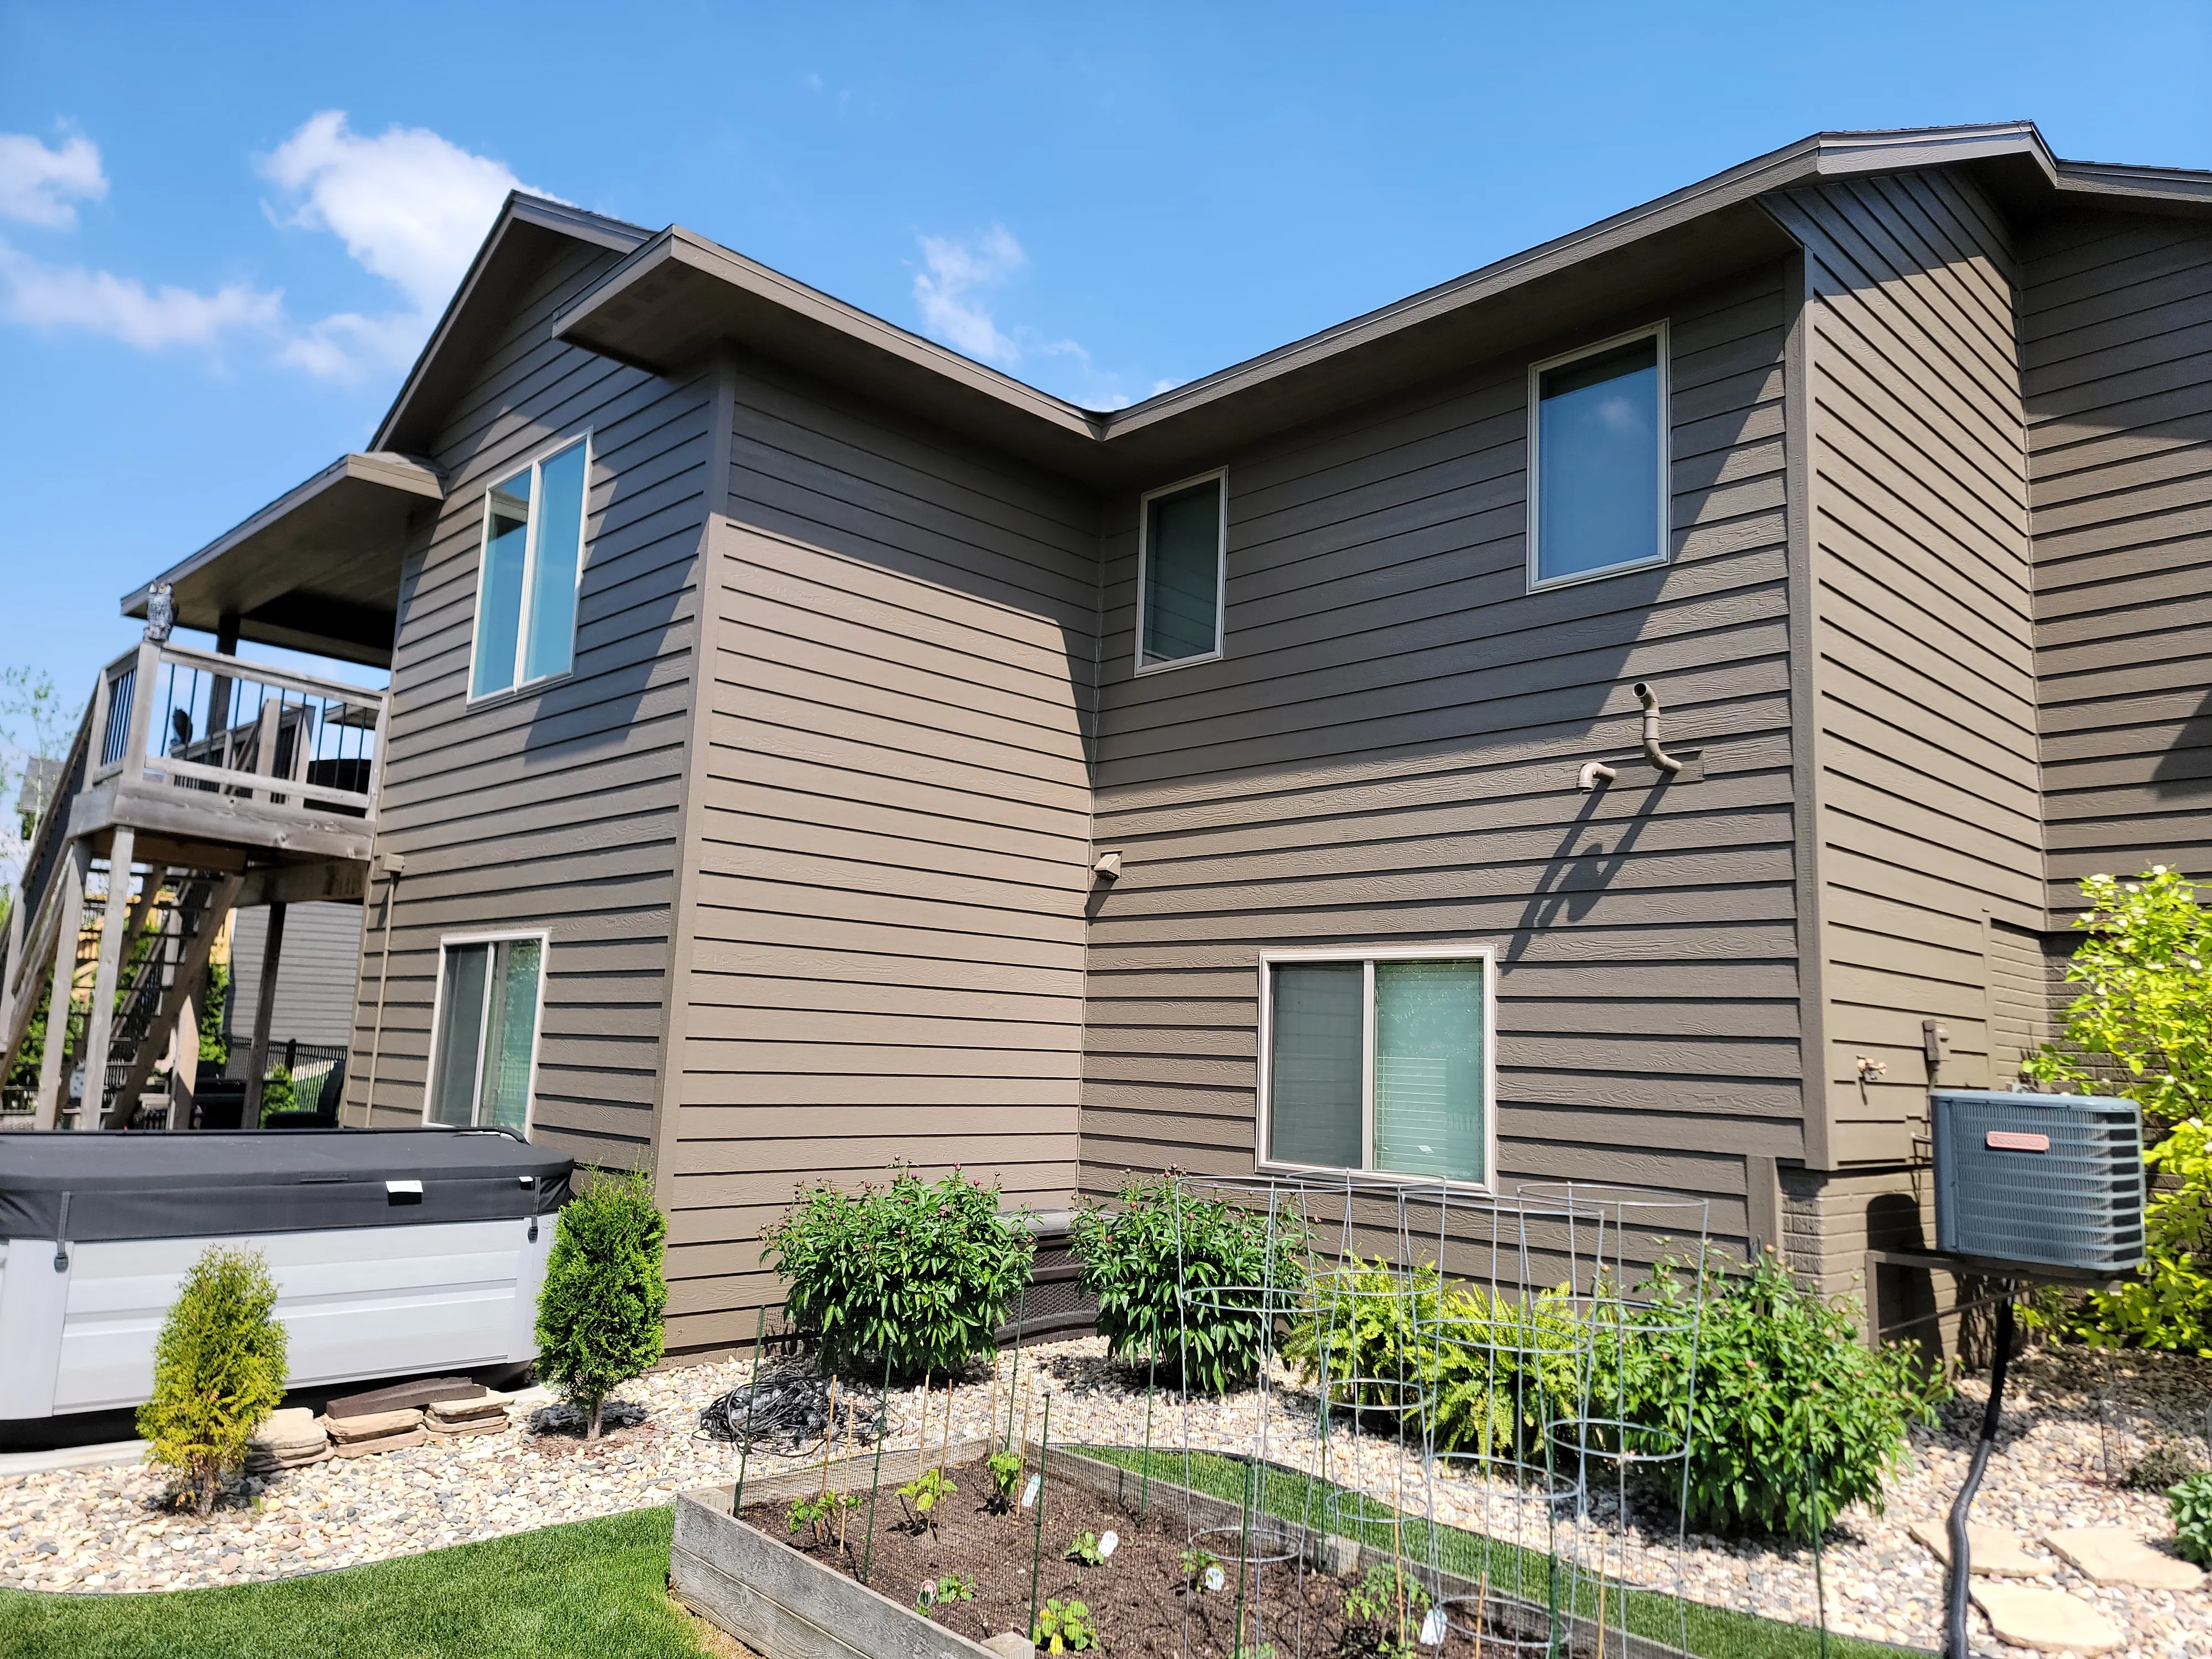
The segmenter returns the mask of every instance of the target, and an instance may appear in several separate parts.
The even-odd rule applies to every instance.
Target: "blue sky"
[[[2212,168],[2212,5],[1779,5],[666,6],[94,7],[0,2],[0,665],[45,670],[81,699],[98,663],[136,638],[116,599],[368,436],[510,181],[653,227],[675,221],[1077,401],[1109,405],[1192,378],[1647,199],[1817,130],[2033,118],[2062,156]]]

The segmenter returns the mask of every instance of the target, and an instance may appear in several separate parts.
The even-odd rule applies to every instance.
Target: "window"
[[[528,1125],[544,939],[533,937],[447,942],[442,950],[433,1046],[434,1063],[426,1109],[427,1121],[458,1127],[498,1127],[524,1132]]]
[[[1139,573],[1137,667],[1138,672],[1219,657],[1222,648],[1222,600],[1225,555],[1225,473],[1218,473],[1146,494],[1141,502]]]
[[[1262,957],[1262,1162],[1487,1183],[1491,1178],[1492,960],[1487,950],[1432,953],[1382,952],[1334,957]]]
[[[479,697],[568,672],[572,665],[589,454],[588,435],[544,458],[495,484],[487,495],[471,694]]]
[[[1582,580],[1662,562],[1667,558],[1666,326],[1661,325],[1532,368],[1530,372],[1532,489],[1529,526],[1529,581],[1533,586]]]

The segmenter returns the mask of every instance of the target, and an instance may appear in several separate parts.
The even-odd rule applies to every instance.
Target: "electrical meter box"
[[[2129,1100],[2094,1097],[1938,1089],[1930,1092],[1937,1245],[1943,1251],[1999,1261],[2122,1274],[2141,1266],[2144,1253],[2144,1170],[2139,1107]]]

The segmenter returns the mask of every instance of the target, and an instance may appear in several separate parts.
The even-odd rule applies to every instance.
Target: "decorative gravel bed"
[[[733,1478],[737,1449],[698,1432],[700,1409],[748,1377],[746,1364],[732,1361],[659,1371],[623,1391],[644,1419],[595,1443],[520,1427],[503,1433],[291,1470],[259,1483],[206,1522],[161,1509],[161,1480],[147,1469],[47,1472],[0,1480],[0,1585],[51,1590],[133,1590],[243,1582],[355,1564],[668,1501],[675,1491]],[[2204,1413],[2212,1402],[2212,1362],[2145,1355],[2101,1356],[2066,1350],[2030,1355],[2014,1367],[2002,1437],[1974,1509],[1977,1522],[2010,1529],[2050,1571],[2040,1582],[2092,1602],[2124,1626],[2136,1657],[2212,1654],[2212,1594],[2097,1587],[2041,1546],[2043,1534],[2064,1526],[2123,1525],[2154,1541],[2169,1534],[2160,1494],[2125,1491],[2114,1481],[2154,1437],[2181,1440],[2208,1463]],[[1962,1477],[1984,1396],[1980,1379],[1967,1379],[1941,1431],[1914,1435],[1914,1467],[1893,1484],[1886,1516],[1850,1511],[1826,1543],[1823,1559],[1832,1629],[1926,1649],[1940,1644],[1942,1568],[1906,1531],[1912,1521],[1942,1518]],[[1087,1338],[1023,1350],[1020,1388],[1053,1387],[1053,1441],[1136,1445],[1145,1436],[1144,1379],[1106,1361],[1101,1340]],[[1679,1555],[1683,1589],[1696,1599],[1773,1618],[1812,1623],[1815,1592],[1811,1553],[1693,1536]],[[1254,1395],[1189,1406],[1189,1443],[1196,1449],[1251,1449],[1259,1418]],[[1316,1441],[1303,1397],[1288,1387],[1274,1395],[1265,1455],[1291,1466],[1310,1465]],[[1500,1511],[1501,1498],[1455,1474],[1437,1481],[1438,1519],[1466,1526]],[[1632,1581],[1663,1588],[1675,1581],[1674,1539],[1632,1534],[1624,1568]],[[987,1433],[994,1383],[981,1370],[957,1390],[953,1436]],[[1362,1484],[1419,1483],[1416,1463],[1370,1438],[1362,1443]],[[1182,1443],[1185,1409],[1165,1392],[1154,1400],[1153,1443]],[[787,1441],[756,1447],[749,1468],[765,1474],[811,1461]],[[895,1395],[891,1448],[916,1446],[917,1395]],[[1001,1427],[1013,1356],[1002,1355],[997,1389]],[[945,1431],[941,1386],[929,1414],[932,1441]],[[1983,1635],[1976,1651],[2014,1655]]]

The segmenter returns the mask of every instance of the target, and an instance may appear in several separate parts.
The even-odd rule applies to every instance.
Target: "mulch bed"
[[[1045,1486],[1042,1553],[1036,1559],[1036,1605],[1054,1598],[1084,1601],[1109,1656],[1186,1655],[1191,1659],[1231,1659],[1237,1647],[1237,1572],[1234,1559],[1224,1561],[1224,1589],[1195,1593],[1187,1586],[1180,1563],[1189,1540],[1182,1510],[1157,1494],[1141,1527],[1132,1512],[1071,1482],[1053,1481]],[[746,1522],[856,1579],[866,1558],[871,1587],[896,1601],[913,1606],[921,1584],[952,1571],[975,1582],[974,1600],[939,1604],[933,1615],[948,1628],[976,1641],[1028,1626],[1036,1510],[995,1514],[984,1503],[994,1486],[981,1462],[946,1470],[958,1490],[938,1506],[936,1532],[915,1525],[894,1492],[912,1467],[886,1472],[877,1501],[872,1554],[867,1550],[867,1496],[848,1515],[844,1544],[815,1541],[809,1526],[789,1531],[787,1501],[746,1504]],[[1246,1568],[1243,1648],[1251,1655],[1270,1644],[1279,1656],[1377,1656],[1383,1630],[1346,1619],[1343,1598],[1358,1583],[1288,1560]],[[1078,1533],[1119,1533],[1119,1547],[1106,1565],[1078,1571],[1062,1554]],[[1475,1643],[1455,1629],[1443,1647],[1415,1649],[1422,1656],[1474,1659]],[[1201,1540],[1217,1555],[1235,1555],[1234,1536]],[[1453,1607],[1454,1625],[1472,1624],[1472,1609]],[[1486,1650],[1494,1656],[1513,1650],[1493,1641]]]

